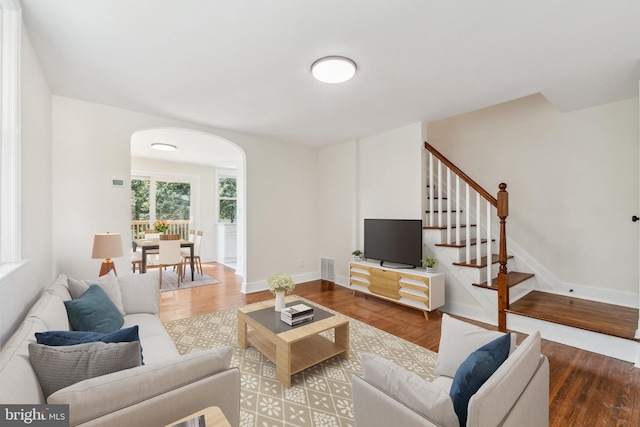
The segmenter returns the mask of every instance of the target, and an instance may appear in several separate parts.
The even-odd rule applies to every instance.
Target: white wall
[[[422,184],[422,152],[423,148],[422,133],[422,124],[418,122],[410,125],[361,139],[358,145],[358,178],[360,227],[362,228],[364,218],[418,219],[423,218],[422,209],[422,198],[426,196]],[[360,240],[362,245],[363,237],[360,233]]]
[[[21,210],[22,232],[21,236],[22,258],[29,260],[27,264],[12,275],[0,282],[0,346],[5,342],[37,297],[42,289],[49,285],[53,278],[52,255],[52,240],[51,151],[51,93],[28,36],[24,28],[22,32],[21,75]]]
[[[117,189],[109,186],[109,178],[113,176],[129,176],[131,167],[130,154],[130,140],[133,133],[140,130],[161,127],[175,127],[198,130],[216,135],[235,143],[244,150],[246,158],[247,266],[248,290],[266,285],[266,280],[273,271],[285,271],[297,277],[317,276],[318,266],[310,261],[318,259],[317,238],[317,205],[318,173],[317,150],[302,145],[285,143],[182,122],[57,96],[53,96],[53,133],[54,231],[54,256],[57,269],[73,277],[96,277],[101,261],[90,259],[93,235],[98,232],[111,231],[128,235],[130,222],[129,193],[126,189]],[[126,258],[115,259],[118,271],[128,271],[130,265]],[[300,258],[305,260],[305,267],[300,267]]]
[[[320,186],[321,216],[320,251],[323,257],[335,259],[336,282],[344,285],[348,284],[348,263],[351,259],[351,252],[355,249],[363,249],[363,234],[364,218],[422,219],[422,199],[424,195],[422,184],[422,156],[423,144],[421,123],[415,123],[410,125],[368,137],[320,149],[320,173],[322,178]]]
[[[633,99],[562,114],[540,94],[428,124],[428,141],[489,192],[496,193],[500,182],[507,182],[510,201],[510,215],[507,220],[507,235],[567,286],[602,288],[623,293],[638,294],[639,260],[638,224],[631,222],[631,216],[637,213],[639,198],[638,100]]]
[[[336,275],[336,282],[346,284],[348,275],[348,263],[351,258],[351,253],[358,248],[362,249],[358,234],[359,227],[357,183],[357,141],[351,141],[319,149],[319,167],[321,178],[318,195],[319,207],[319,243],[321,257],[334,260],[334,271]]]

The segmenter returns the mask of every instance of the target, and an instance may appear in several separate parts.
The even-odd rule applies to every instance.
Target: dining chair
[[[147,265],[152,265],[157,264],[158,260],[159,249],[149,249],[146,251],[147,259]],[[145,240],[155,240],[160,238],[161,234],[156,232],[152,229],[146,230],[144,235]]]
[[[194,248],[194,265],[201,276],[202,274],[202,269],[200,253],[203,231],[200,230],[195,233]],[[191,256],[190,252],[190,248],[183,248],[182,254],[183,260],[183,276],[186,271],[186,265],[190,263]]]
[[[142,265],[142,256],[141,252],[135,252],[131,252],[131,254],[132,272],[135,273],[136,271],[136,264],[138,267],[138,271],[141,271]]]
[[[174,267],[177,269],[178,283],[178,287],[180,286],[182,277],[182,258],[180,250],[180,234],[161,234],[159,242],[159,259],[157,265],[147,266],[151,268],[159,268],[159,286],[162,287],[162,271],[168,267]]]

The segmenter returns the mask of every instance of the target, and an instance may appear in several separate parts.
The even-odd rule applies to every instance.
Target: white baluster
[[[486,216],[487,222],[486,220],[487,236],[488,243],[487,248],[487,265],[486,269],[487,275],[487,283],[490,287],[492,278],[492,254],[491,231],[491,205],[487,200],[486,205],[487,205]]]
[[[437,176],[438,182],[438,218],[437,225],[442,228],[442,187],[443,189],[442,181],[442,163],[439,159],[438,162],[438,178]]]
[[[461,231],[461,225],[460,227],[461,222],[460,207],[461,206],[460,199],[460,177],[456,174],[456,205],[455,203],[456,209],[456,244],[459,245],[461,240],[460,229]]]
[[[447,244],[451,244],[451,215],[452,207],[451,205],[452,201],[450,192],[451,186],[451,170],[447,167],[446,175],[447,177],[447,210],[446,217],[447,227],[446,238]]]
[[[434,157],[432,153],[429,152],[429,181],[428,179],[429,185],[429,227],[434,225],[434,167],[433,161]]]
[[[481,243],[482,239],[481,226],[481,198],[480,194],[476,192],[476,225],[477,223],[476,230],[476,265],[481,265],[482,251],[482,247]]]
[[[466,226],[467,224],[466,231],[466,263],[470,265],[471,257],[471,242],[470,225],[469,227],[470,221],[470,188],[469,184],[466,184]]]

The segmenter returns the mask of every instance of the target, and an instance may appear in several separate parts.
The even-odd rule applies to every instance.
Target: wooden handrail
[[[424,144],[426,149],[442,162],[457,175],[473,188],[479,194],[495,207],[497,207],[498,202],[496,198],[494,197],[452,163],[444,156],[440,153],[432,146],[427,142],[425,140]]]
[[[489,203],[497,209],[497,215],[500,220],[499,254],[498,252],[499,269],[497,278],[498,286],[498,327],[500,331],[506,332],[507,328],[506,321],[506,314],[509,307],[509,290],[507,276],[507,252],[506,229],[506,219],[508,215],[508,199],[507,184],[503,183],[499,184],[499,191],[496,198],[495,198],[469,177],[432,146],[425,141],[424,145],[426,149],[472,188]],[[490,285],[492,278],[487,276],[487,284]]]

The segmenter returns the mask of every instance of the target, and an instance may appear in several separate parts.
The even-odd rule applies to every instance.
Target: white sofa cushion
[[[363,378],[370,383],[430,420],[443,427],[459,427],[459,422],[450,397],[445,391],[411,372],[382,357],[364,352],[362,359]]]
[[[0,354],[0,403],[5,404],[44,404],[45,401],[41,387],[29,360],[28,343],[35,343],[35,333],[46,329],[42,321],[36,317],[29,317],[19,326],[17,330],[2,347]]]
[[[26,318],[33,317],[38,318],[43,324],[44,330],[70,330],[70,323],[67,315],[67,311],[63,301],[55,292],[45,291],[34,304],[27,314]]]
[[[124,317],[124,323],[123,328],[132,327],[138,324],[141,344],[144,357],[144,363],[148,364],[169,359],[179,355],[178,349],[176,348],[175,344],[160,321],[157,315],[151,314],[132,314]]]
[[[450,377],[454,377],[458,368],[467,358],[470,354],[484,345],[504,335],[504,333],[497,331],[490,331],[480,327],[461,321],[443,313],[442,318],[441,335],[436,366],[435,371],[436,375],[442,375]],[[511,338],[510,353],[514,351],[516,335],[511,333]]]

